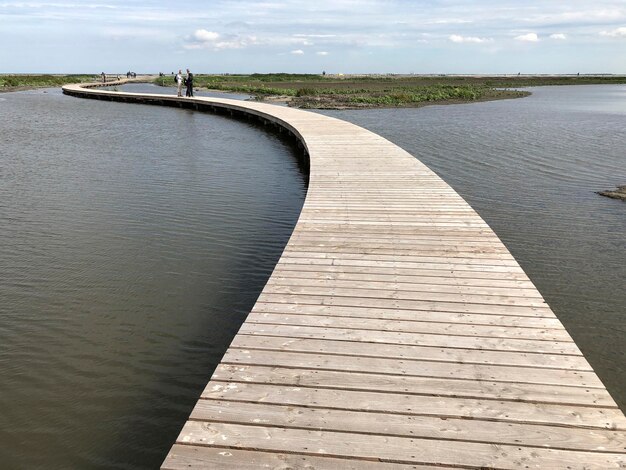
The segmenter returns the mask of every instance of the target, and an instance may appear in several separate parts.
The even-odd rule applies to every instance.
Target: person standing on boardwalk
[[[177,86],[177,95],[178,97],[182,97],[182,87],[183,81],[182,70],[179,69],[178,73],[176,74],[175,79]]]
[[[101,75],[102,79],[102,83],[106,83],[106,76],[105,72],[102,72]]]
[[[193,74],[189,71],[191,70],[187,69],[186,86],[187,86],[186,93],[186,97],[193,97]]]

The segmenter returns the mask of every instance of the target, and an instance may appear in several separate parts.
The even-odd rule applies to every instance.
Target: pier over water
[[[170,95],[115,92],[69,84],[63,92],[80,97],[181,107],[248,117],[278,127],[298,139],[308,157],[310,170],[308,193],[298,223],[267,285],[210,380],[164,462],[162,468],[285,469],[542,468],[626,468],[626,419],[565,329],[502,242],[474,210],[438,176],[411,155],[384,138],[355,125],[316,113],[261,103],[212,98],[180,98]]]

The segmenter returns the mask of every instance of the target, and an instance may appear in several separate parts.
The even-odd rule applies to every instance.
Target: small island
[[[614,190],[612,190],[598,191],[597,194],[610,198],[614,199],[618,199],[624,201],[626,201],[626,185],[620,185]]]
[[[268,74],[196,74],[194,81],[195,88],[213,91],[234,92],[248,94],[260,101],[281,102],[293,107],[304,109],[349,109],[415,107],[436,104],[454,104],[526,97],[531,92],[519,89],[527,87],[558,85],[625,84],[626,76],[616,75],[476,75],[354,74],[302,74],[272,73]],[[173,76],[163,76],[154,79],[155,84],[163,86],[174,86]]]

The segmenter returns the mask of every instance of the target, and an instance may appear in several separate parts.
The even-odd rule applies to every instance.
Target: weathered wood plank
[[[397,319],[388,320],[384,319],[360,318],[358,322],[358,329],[364,330],[435,334],[461,336],[477,336],[499,338],[523,339],[549,341],[572,342],[571,338],[567,332],[562,329],[550,328],[525,328],[506,326],[498,326],[463,324],[457,324],[453,322],[425,322],[405,321]],[[335,328],[355,328],[355,318],[336,317],[327,315],[271,313],[252,311],[246,320],[252,323],[312,326]]]
[[[581,356],[543,353],[539,354],[531,353],[453,348],[364,342],[356,341],[341,341],[316,338],[297,338],[277,336],[263,336],[259,334],[250,335],[242,332],[233,339],[232,347],[279,350],[299,352],[351,355],[361,357],[372,357],[391,358],[399,360],[415,360],[441,362],[449,362],[463,364],[474,364],[533,367],[555,369],[567,369],[585,371],[592,371],[591,365]]]
[[[434,301],[350,296],[321,295],[305,294],[288,294],[268,292],[263,291],[259,297],[259,301],[271,303],[289,303],[299,305],[316,305],[373,308],[392,309],[416,311],[444,312],[466,314],[496,315],[500,316],[509,315],[517,317],[523,316],[547,318],[551,318],[555,316],[549,308],[507,305],[494,305],[474,303]]]
[[[349,329],[286,325],[256,324],[245,322],[239,331],[245,334],[269,336],[281,336],[295,338],[314,338],[349,341],[359,341],[369,343],[381,343],[471,349],[498,351],[509,351],[535,353],[582,355],[574,342],[558,342],[495,338],[473,337],[380,331],[360,330],[356,328]]]
[[[298,305],[279,303],[257,302],[251,312],[264,313],[276,313],[300,315],[312,315],[360,319],[395,320],[408,322],[425,323],[453,323],[459,325],[504,326],[502,327],[560,329],[560,322],[555,318],[533,317],[508,315],[478,314],[474,313],[470,314],[450,312],[433,312],[425,310],[402,310],[378,308],[332,306],[320,305]]]
[[[189,421],[185,425],[178,442],[203,446],[231,446],[237,448],[281,452],[285,451],[332,457],[358,458],[368,460],[376,459],[384,462],[414,464],[440,464],[454,466],[464,465],[476,468],[579,468],[605,470],[612,468],[623,468],[626,458],[623,454],[615,454],[518,447],[505,445],[497,446],[459,441],[454,442],[425,439],[315,431],[275,427]]]
[[[496,381],[512,384],[520,383],[546,385],[563,385],[575,388],[581,388],[581,391],[570,391],[581,396],[587,395],[591,397],[595,389],[604,390],[603,385],[592,371],[562,370],[484,365],[480,364],[463,364],[414,360],[400,360],[396,359],[325,354],[305,353],[251,349],[239,349],[232,346],[224,356],[222,362],[226,364],[239,364],[297,368],[302,369],[339,371],[361,373],[373,373],[390,375],[400,375],[408,377],[422,377],[487,381]],[[462,393],[452,388],[463,386],[457,382],[451,382],[449,393]],[[484,394],[490,394],[488,385],[484,383]],[[509,390],[515,389],[511,384]],[[590,399],[589,404],[593,404]]]
[[[256,470],[260,469],[277,470],[409,470],[413,469],[422,470],[439,470],[452,467],[430,466],[376,462],[359,459],[333,458],[315,456],[299,454],[235,449],[231,447],[212,447],[175,444],[166,458],[161,468],[165,470],[213,469],[228,470]]]
[[[442,440],[514,445],[528,447],[552,448],[566,450],[581,450],[618,453],[625,451],[626,433],[619,431],[595,430],[591,432],[587,429],[555,426],[544,426],[503,423],[495,421],[487,423],[475,420],[421,416],[414,416],[340,410],[306,407],[223,401],[200,399],[191,414],[190,419],[201,421],[211,421],[298,428],[303,429],[343,431],[367,434],[375,433],[380,435],[433,438]]]
[[[311,272],[322,273],[345,273],[350,274],[354,273],[364,275],[377,275],[396,276],[410,278],[419,277],[430,278],[438,282],[456,283],[473,282],[483,286],[497,285],[501,282],[510,283],[530,283],[530,281],[524,273],[509,273],[471,272],[435,269],[405,268],[398,266],[383,267],[353,266],[314,265],[298,263],[296,262],[287,264],[278,262],[275,270],[286,271]]]
[[[311,388],[305,387],[289,387],[261,384],[216,382],[210,381],[201,397],[212,399],[304,406],[311,406],[335,409],[362,411],[376,411],[382,413],[480,419],[486,421],[497,421],[513,423],[541,424],[581,427],[592,429],[626,430],[626,419],[618,408],[602,408],[552,404],[473,399],[410,395],[406,394]]]
[[[252,365],[240,365],[247,360],[231,360],[232,356],[227,356],[212,375],[212,381],[253,383],[264,383],[276,385],[358,390],[363,391],[380,391],[400,393],[467,398],[477,398],[549,403],[608,407],[615,408],[615,403],[604,388],[586,388],[557,385],[544,385],[541,376],[537,379],[537,383],[519,383],[528,381],[527,370],[521,369],[519,377],[514,376],[510,382],[491,382],[488,378],[476,375],[464,380],[464,374],[442,378],[401,374],[405,371],[390,371],[386,369],[383,374],[377,374],[378,370],[356,372],[347,366],[337,370],[318,369],[319,361],[311,365],[305,362],[301,364],[301,368],[296,368],[291,361],[278,360],[278,364]],[[249,362],[256,363],[254,354]],[[289,363],[289,367],[280,367],[284,363]],[[354,368],[359,365],[350,363]],[[346,359],[339,357],[339,361]]]

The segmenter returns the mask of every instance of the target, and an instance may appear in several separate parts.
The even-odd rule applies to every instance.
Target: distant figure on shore
[[[186,97],[193,97],[193,74],[189,71],[191,70],[187,69],[186,86],[187,87],[186,92]]]
[[[177,95],[178,97],[182,97],[182,89],[183,81],[182,70],[179,69],[179,70],[175,77],[175,81],[177,85]]]
[[[102,79],[102,83],[106,83],[106,76],[105,72],[102,72],[101,75]]]
[[[127,80],[128,78],[129,80],[131,73],[129,70],[126,75],[127,76]]]

